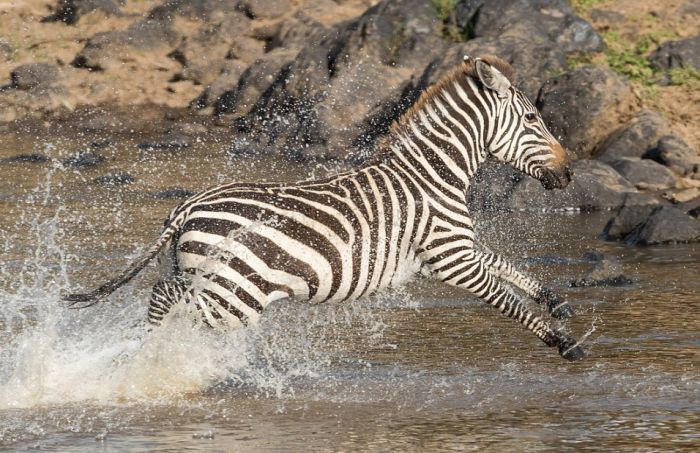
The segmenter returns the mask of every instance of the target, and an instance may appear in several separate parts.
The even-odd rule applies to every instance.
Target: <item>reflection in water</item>
[[[144,322],[149,287],[155,280],[155,271],[143,275],[104,304],[84,311],[68,311],[57,301],[70,285],[88,287],[119,270],[155,238],[163,218],[177,202],[157,200],[149,194],[177,185],[196,190],[203,188],[185,178],[196,158],[169,154],[146,162],[151,172],[143,170],[145,156],[129,156],[130,150],[113,155],[106,168],[78,173],[55,164],[0,166],[1,194],[0,286],[0,447],[89,451],[102,447],[118,450],[198,449],[204,451],[388,450],[393,451],[467,450],[611,449],[660,450],[688,448],[700,441],[700,381],[698,377],[699,247],[695,245],[631,248],[596,240],[607,215],[555,216],[502,214],[483,216],[478,228],[489,246],[529,265],[529,271],[568,294],[580,315],[568,327],[578,336],[591,332],[584,345],[590,356],[581,363],[568,364],[517,325],[462,292],[419,280],[400,290],[348,304],[319,306],[273,305],[259,326],[222,335],[198,325],[185,306],[161,328],[149,333]],[[273,161],[233,167],[213,149],[203,149],[194,157],[207,159],[202,187],[218,181],[221,173],[237,179],[300,179],[304,169]],[[620,258],[633,285],[614,288],[566,288],[567,281],[581,275],[587,264],[578,258],[592,248]],[[95,188],[90,179],[110,169],[125,169],[137,175],[137,183],[127,188]]]

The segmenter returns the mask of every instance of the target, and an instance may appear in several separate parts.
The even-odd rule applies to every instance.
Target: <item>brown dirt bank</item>
[[[250,114],[253,105],[260,104],[278,77],[292,63],[291,75],[305,74],[318,68],[298,69],[314,59],[307,54],[336,47],[350,55],[347,68],[340,59],[337,72],[346,71],[346,75],[327,81],[310,81],[314,90],[328,83],[329,100],[314,105],[329,136],[322,138],[319,148],[343,148],[355,134],[367,132],[359,126],[348,130],[337,118],[362,123],[367,114],[380,123],[403,108],[396,99],[435,80],[433,75],[421,72],[427,60],[419,58],[445,54],[447,48],[456,49],[474,22],[466,6],[485,2],[423,0],[404,3],[415,9],[403,19],[397,12],[367,14],[379,0],[252,0],[172,2],[161,0],[103,0],[118,9],[118,14],[99,9],[81,14],[73,25],[44,19],[57,11],[58,0],[0,0],[0,134],[46,133],[50,135],[84,132],[151,137],[177,128],[182,122],[198,131],[197,136],[219,136],[231,132],[230,126]],[[645,59],[663,42],[691,37],[700,33],[700,10],[692,0],[670,0],[660,9],[654,1],[580,0],[571,2],[575,12],[591,23],[607,44],[607,50],[566,51],[567,67],[556,63],[557,57],[533,74],[538,81],[531,89],[533,98],[542,79],[589,62],[627,75],[637,102],[634,108],[647,107],[659,111],[694,150],[700,150],[700,92],[697,71],[679,83],[649,82],[658,74],[636,77],[635,70],[650,71]],[[491,51],[505,47],[491,38],[516,35],[514,24],[527,23],[528,16],[511,18],[505,10],[506,26],[496,34],[475,28],[482,43],[468,41],[464,48]],[[299,138],[278,133],[265,139],[271,146],[295,145]],[[290,94],[306,88],[297,86],[269,96],[275,102],[285,102]],[[365,90],[371,98],[380,85],[376,106],[352,91]],[[372,58],[383,61],[358,70],[351,67]],[[247,120],[244,128],[255,135],[261,126]],[[561,11],[543,9],[544,17],[559,18]],[[323,45],[328,36],[346,33],[346,37]],[[433,18],[416,26],[424,15],[422,3]],[[237,105],[227,106],[225,97],[233,92]],[[22,72],[18,67],[45,62],[47,67],[34,66]],[[449,31],[453,23],[463,27],[460,35]],[[317,133],[313,126],[302,132],[305,137]],[[373,32],[382,49],[374,50]],[[532,71],[524,67],[526,83]],[[383,109],[383,102],[394,103],[392,108]],[[416,39],[426,42],[424,50]]]

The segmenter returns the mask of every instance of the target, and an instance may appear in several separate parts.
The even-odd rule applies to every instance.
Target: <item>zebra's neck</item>
[[[432,190],[437,189],[452,197],[464,197],[474,174],[486,157],[486,150],[493,134],[497,103],[495,97],[478,86],[474,80],[462,74],[448,79],[426,92],[393,126],[383,142],[385,160],[394,161],[399,165],[410,169],[419,184],[432,186]]]

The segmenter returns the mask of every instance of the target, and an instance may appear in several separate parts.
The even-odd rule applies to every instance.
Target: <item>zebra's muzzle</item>
[[[561,171],[557,171],[547,168],[543,169],[540,181],[544,188],[548,190],[555,189],[562,189],[568,186],[571,181],[572,172],[568,166],[564,166]]]

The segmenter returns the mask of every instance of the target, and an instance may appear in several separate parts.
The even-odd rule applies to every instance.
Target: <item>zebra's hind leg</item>
[[[161,280],[153,286],[149,304],[148,315],[148,322],[153,325],[159,326],[164,318],[175,304],[186,298],[191,291],[189,281],[182,276],[176,276],[165,280]]]

